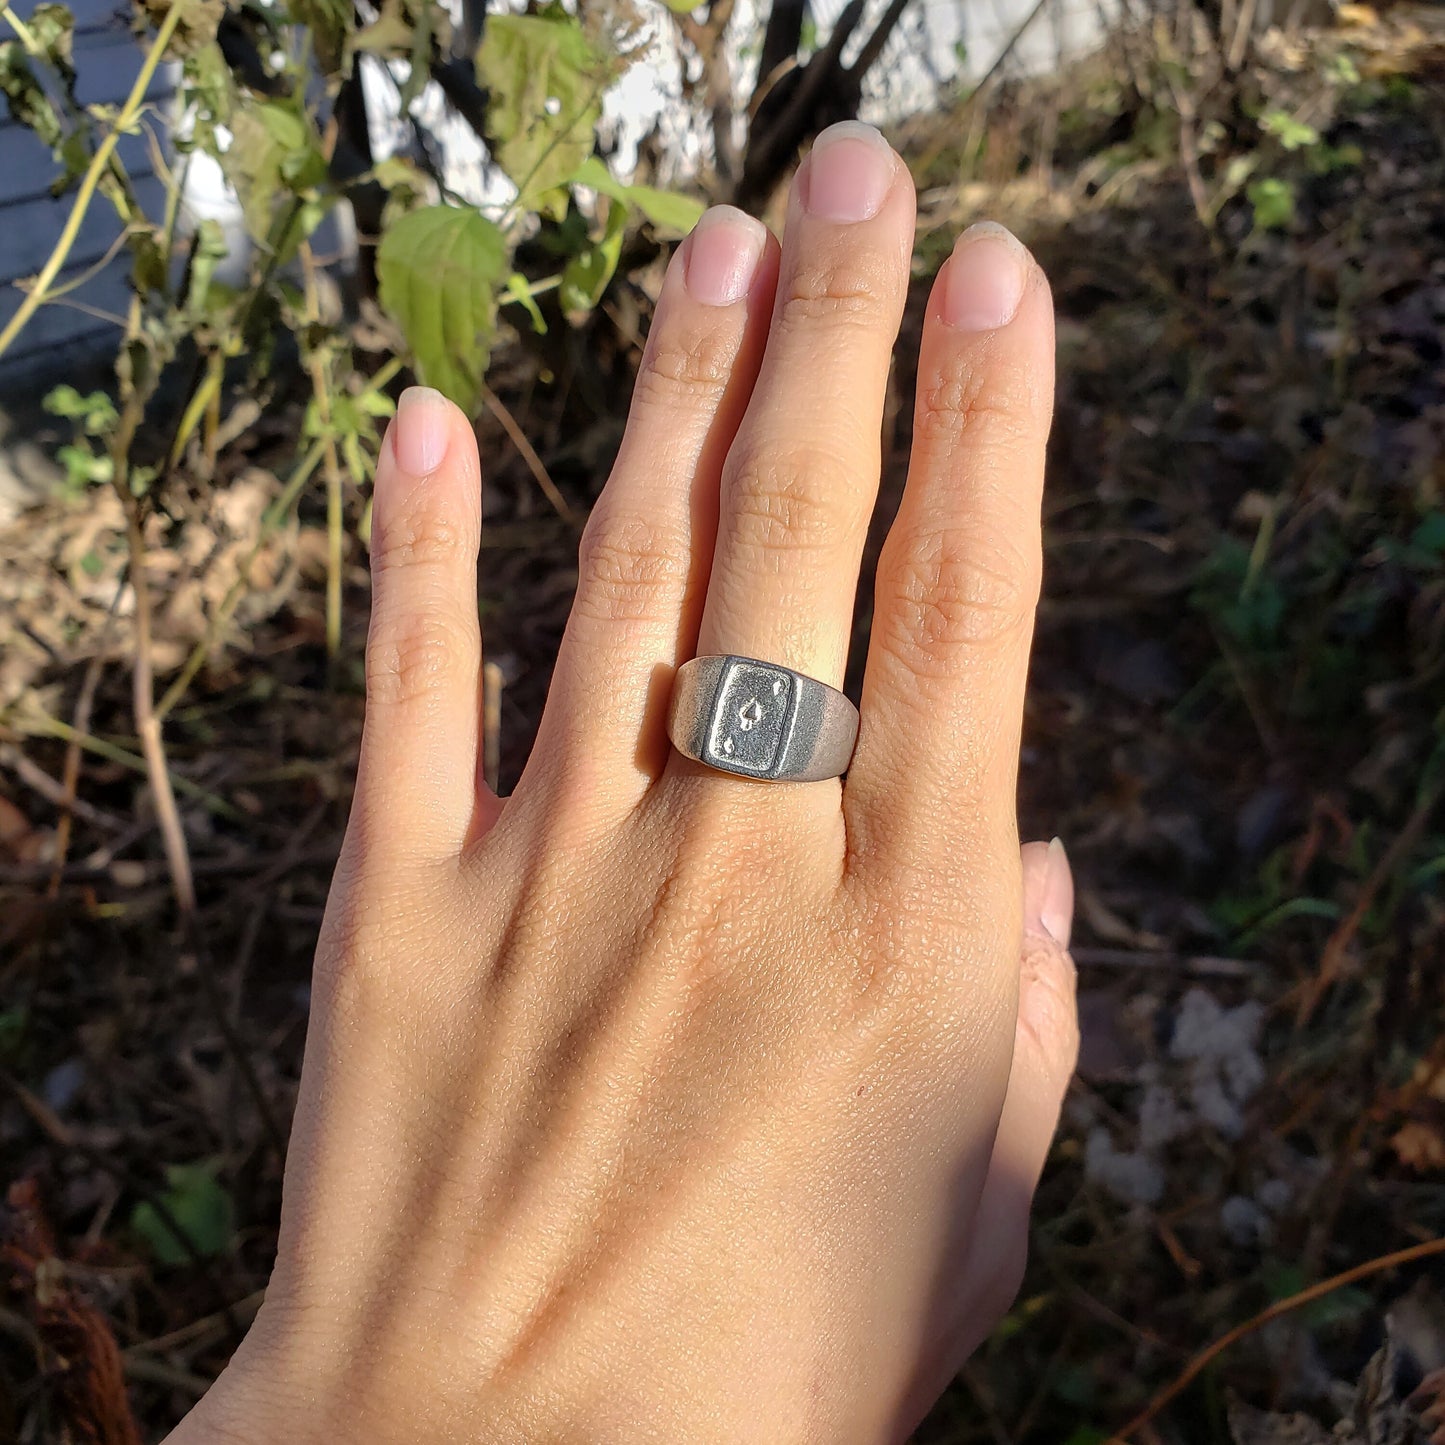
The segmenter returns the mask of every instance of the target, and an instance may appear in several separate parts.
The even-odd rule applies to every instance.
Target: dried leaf
[[[547,16],[501,15],[489,17],[484,40],[476,55],[477,80],[490,93],[488,123],[499,163],[517,186],[523,206],[572,178],[594,149],[594,127],[600,114],[602,92],[613,73],[614,65],[584,33],[577,20],[558,12]]]

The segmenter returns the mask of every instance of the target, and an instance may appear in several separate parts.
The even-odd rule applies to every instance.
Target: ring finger
[[[847,121],[824,131],[793,183],[772,323],[756,386],[723,470],[717,538],[697,652],[740,654],[777,662],[838,686],[843,676],[861,552],[878,485],[881,429],[887,374],[906,293],[916,202],[909,172],[875,129]]]
[[[720,470],[756,376],[767,328],[778,261],[776,243],[760,223],[729,207],[717,207],[704,217],[670,264],[637,380],[628,425],[614,470],[591,515],[580,547],[578,584],[534,754],[544,780],[570,787],[581,769],[615,806],[630,807],[660,771],[666,757],[665,706],[656,686],[692,653],[713,544]],[[618,767],[598,768],[598,736],[639,739],[637,748],[615,749]]]

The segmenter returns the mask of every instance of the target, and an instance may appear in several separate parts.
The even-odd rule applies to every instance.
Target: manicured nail
[[[403,391],[397,405],[397,411],[391,427],[392,447],[398,465],[411,476],[423,476],[438,470],[444,459],[449,441],[449,407],[441,393],[429,387],[415,386]]]
[[[824,130],[815,141],[809,160],[803,201],[809,213],[825,220],[848,223],[869,219],[879,211],[894,180],[896,162],[892,149],[876,128],[857,121],[842,121]]]
[[[1066,949],[1069,945],[1074,911],[1074,887],[1071,869],[1064,845],[1060,838],[1054,837],[1050,843],[1046,865],[1040,921],[1051,937]]]
[[[959,238],[948,264],[941,307],[944,322],[962,331],[977,332],[999,329],[1012,321],[1020,305],[1028,275],[1028,255],[1020,242],[1004,227],[992,222],[980,222],[970,227]]]
[[[685,281],[687,289],[694,299],[709,306],[728,306],[744,298],[750,289],[766,243],[766,231],[761,222],[732,206],[716,206],[707,211],[698,222],[688,242],[685,264]]]

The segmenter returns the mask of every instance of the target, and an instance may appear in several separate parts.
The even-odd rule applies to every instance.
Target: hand
[[[824,134],[794,183],[782,252],[759,224],[725,207],[709,213],[672,261],[656,311],[620,456],[582,542],[579,585],[534,754],[505,803],[477,784],[480,646],[475,599],[481,487],[467,420],[432,392],[408,392],[384,446],[375,488],[367,720],[353,811],[322,934],[276,1268],[264,1307],[233,1365],[172,1441],[900,1441],[1013,1299],[1023,1262],[1027,1212],[1076,1053],[1073,977],[1066,951],[1073,892],[1061,848],[1017,846],[1014,776],[1040,558],[1039,511],[1052,382],[1052,312],[1046,281],[1022,247],[997,227],[965,232],[927,303],[907,490],[879,563],[859,741],[846,781],[762,785],[709,771],[670,750],[664,723],[673,669],[695,654],[733,652],[840,683],[861,553],[878,482],[884,388],[909,276],[915,201],[908,171],[874,132],[851,124]]]

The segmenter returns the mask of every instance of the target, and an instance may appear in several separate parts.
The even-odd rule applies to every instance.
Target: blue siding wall
[[[62,274],[64,280],[88,279],[59,303],[41,307],[0,362],[0,392],[40,373],[50,376],[68,353],[102,350],[119,329],[104,317],[124,312],[129,300],[126,256],[101,264],[119,236],[119,223],[109,202],[99,195],[93,201]],[[14,314],[23,297],[12,281],[34,275],[46,261],[70,212],[71,198],[52,199],[48,189],[56,169],[47,149],[28,131],[14,122],[0,101],[0,326]],[[125,99],[138,74],[144,55],[128,29],[128,12],[102,0],[71,0],[77,23],[74,45],[78,96],[85,103],[114,103]],[[118,153],[136,183],[142,203],[149,214],[159,215],[164,195],[143,136],[123,137]],[[159,72],[151,90],[158,107],[153,128],[162,136],[169,116],[170,75]],[[23,18],[33,7],[33,0],[23,0],[16,8]]]

